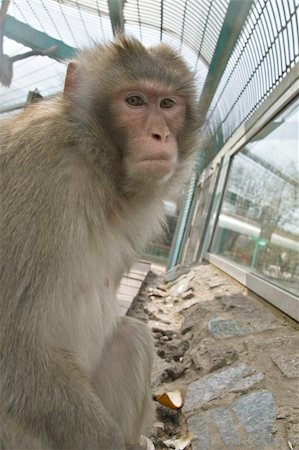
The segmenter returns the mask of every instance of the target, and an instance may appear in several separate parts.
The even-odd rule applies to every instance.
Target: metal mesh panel
[[[216,92],[209,111],[209,120],[212,134],[221,129],[225,142],[239,126],[248,119],[257,108],[286,75],[299,59],[299,29],[298,25],[299,7],[299,0],[256,0],[245,23],[242,33],[236,45]]]
[[[298,59],[298,0],[256,0],[222,78],[210,107],[209,118],[212,134],[221,127],[225,141],[239,125],[246,120],[286,74]],[[181,49],[191,68],[196,73],[200,92],[220,34],[224,18],[228,8],[229,0],[125,0],[124,7],[125,30],[141,39],[147,45],[153,45],[161,40]],[[112,31],[107,0],[27,0],[11,0],[9,14],[21,21],[37,29],[74,47],[88,46],[93,41],[106,41],[112,39]],[[23,101],[29,89],[40,88],[44,96],[51,94],[60,89],[63,72],[56,61],[52,61],[49,81],[46,74],[49,66],[47,59],[35,58],[23,62],[19,62],[14,65],[15,72],[12,85],[8,90],[0,87],[1,103],[2,109]],[[4,50],[9,55],[13,54],[12,44],[5,40]],[[43,66],[45,73],[38,80],[38,72]]]
[[[96,40],[112,39],[112,30],[108,11],[107,0],[80,0],[80,2],[69,0],[64,2],[49,0],[12,0],[8,11],[12,16],[36,29],[41,31],[70,45],[79,48],[83,46],[92,44],[91,38],[95,36],[94,30],[98,31]]]
[[[132,29],[132,26],[137,25],[138,29],[139,38],[144,41],[145,35],[149,33],[150,28],[152,31],[152,36],[157,41],[167,41],[166,36],[172,35],[176,37],[178,42],[182,46],[187,46],[193,50],[196,58],[195,65],[195,71],[199,62],[202,61],[208,66],[211,61],[227,8],[228,4],[228,0],[179,0],[175,1],[171,0],[162,0],[153,2],[152,0],[127,0],[124,5],[124,14],[126,25],[126,29]]]
[[[27,24],[40,31],[67,44],[75,47],[90,46],[95,41],[103,41],[112,39],[112,29],[108,11],[107,0],[82,0],[78,1],[66,0],[62,2],[58,0],[11,0],[8,13],[21,22]],[[0,112],[18,107],[25,103],[29,90],[39,89],[43,96],[50,96],[62,89],[65,72],[65,65],[46,57],[36,56],[14,63],[14,74],[11,86],[7,88],[0,85]],[[23,53],[31,49],[4,37],[4,52],[10,56]],[[1,118],[5,117],[1,114]]]
[[[17,62],[19,63],[14,64],[14,76],[12,86],[8,89],[0,85],[0,110],[9,110],[10,108],[17,108],[26,101],[28,91],[43,86],[42,92],[45,97],[56,93],[58,89],[62,89],[65,73],[65,66],[53,60],[40,56],[36,56]],[[23,53],[31,49],[16,42],[4,38],[4,48],[6,48],[6,42],[9,41],[11,51],[10,54],[11,56]],[[3,114],[1,114],[1,118],[4,118]]]
[[[198,95],[201,90],[210,64],[228,6],[229,0],[129,0],[125,0],[124,5],[124,19],[126,32],[141,39],[145,45],[153,45],[161,41],[169,44],[181,51],[190,67],[195,72],[198,85]],[[107,0],[11,0],[8,14],[17,20],[66,44],[75,48],[91,45],[93,41],[100,42],[111,40],[113,36]],[[14,64],[14,75],[12,83],[8,89],[0,86],[0,112],[24,103],[28,90],[39,88],[43,95],[50,95],[60,90],[64,72],[58,62],[35,57]],[[6,38],[4,45],[4,51],[8,56],[12,55],[14,43]],[[18,53],[26,51],[24,46]],[[47,79],[47,72],[50,68],[49,79]]]

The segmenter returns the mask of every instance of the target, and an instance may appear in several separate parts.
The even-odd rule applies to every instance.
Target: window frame
[[[260,296],[295,320],[299,322],[299,298],[292,294],[272,284],[258,276],[240,267],[224,258],[209,252],[215,231],[223,199],[224,193],[228,178],[230,164],[234,155],[243,148],[257,134],[271,121],[280,114],[293,102],[299,97],[299,63],[297,63],[279,85],[245,124],[241,125],[223,147],[207,168],[214,167],[217,163],[220,168],[217,186],[210,205],[206,205],[210,210],[209,218],[207,216],[206,228],[207,232],[200,246],[201,250],[197,257],[197,261],[207,260],[231,276],[239,282]]]

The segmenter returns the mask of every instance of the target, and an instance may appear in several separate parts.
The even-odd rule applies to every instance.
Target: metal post
[[[45,51],[52,47],[54,48],[48,56],[55,59],[69,59],[73,57],[77,51],[77,49],[66,44],[59,40],[55,39],[44,33],[39,31],[24,23],[19,21],[11,16],[7,15],[5,19],[4,28],[4,34],[11,39],[33,49]]]
[[[244,24],[254,0],[230,0],[226,14],[213,56],[205,82],[199,104],[199,108],[202,118],[205,119],[209,108],[226,67],[241,32]]]
[[[108,5],[110,18],[113,32],[114,36],[118,33],[124,33],[124,22],[125,24],[123,12],[124,1],[122,0],[108,0]]]

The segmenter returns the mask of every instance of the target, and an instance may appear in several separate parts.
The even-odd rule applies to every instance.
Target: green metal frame
[[[254,0],[230,0],[219,37],[209,69],[207,77],[202,91],[202,95],[199,102],[199,110],[204,121],[220,81],[236,43],[239,37],[249,12]],[[168,271],[178,263],[187,223],[189,219],[192,201],[194,197],[194,191],[199,175],[213,158],[220,149],[223,144],[222,134],[214,138],[212,151],[208,151],[209,146],[200,152],[196,169],[196,174],[192,178],[189,185],[181,216],[181,220],[179,220],[176,232],[176,237],[173,242],[168,263]]]
[[[209,69],[202,92],[199,104],[199,110],[203,121],[206,117],[210,106],[227,65],[243,27],[254,0],[230,0],[224,21]],[[223,138],[221,128],[208,144],[209,150],[206,150],[206,156],[205,165],[198,169],[200,174],[203,170],[214,157],[223,145]]]
[[[197,180],[196,174],[194,173],[191,178],[186,195],[185,201],[178,218],[178,225],[176,229],[175,234],[173,238],[173,243],[170,252],[167,264],[167,271],[174,267],[179,259],[180,253],[181,255],[182,245],[185,237],[186,227],[191,207]]]
[[[56,48],[48,54],[49,57],[58,60],[70,59],[76,54],[77,49],[64,43],[63,41],[53,38],[45,33],[35,29],[29,25],[22,22],[7,14],[4,24],[4,35],[13,40],[20,43],[25,46],[36,50],[45,51],[52,47]],[[124,17],[123,12],[124,0],[108,0],[109,14],[114,35],[124,32]]]
[[[213,56],[205,82],[199,104],[199,109],[203,119],[206,117],[208,110],[227,65],[236,43],[239,37],[254,0],[230,0],[226,14]]]
[[[37,30],[29,25],[24,23],[9,15],[6,15],[4,20],[3,33],[5,36],[19,43],[36,51],[45,52],[49,57],[59,61],[73,58],[78,51],[78,49],[66,44],[62,41],[54,38],[43,32]],[[108,0],[109,14],[114,35],[124,32],[124,16],[123,14],[124,0]],[[20,108],[25,105],[17,105],[16,108]],[[50,48],[52,50],[47,53]]]
[[[115,35],[119,33],[124,33],[124,22],[125,24],[123,12],[124,1],[122,0],[108,0],[108,2],[109,14],[113,32],[114,36]]]
[[[7,15],[5,19],[4,28],[4,35],[22,44],[27,47],[38,50],[45,51],[52,47],[56,47],[48,56],[57,60],[70,59],[77,53],[77,49],[66,44],[59,40],[53,38],[46,34],[35,29],[30,26],[19,21],[11,16]]]

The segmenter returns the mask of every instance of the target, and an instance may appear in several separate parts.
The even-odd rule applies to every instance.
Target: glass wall
[[[219,216],[210,251],[229,260],[251,272],[290,292],[299,296],[299,144],[298,140],[299,126],[299,100],[297,99],[282,113],[269,123],[258,135],[233,157],[230,169]]]
[[[180,264],[191,264],[197,260],[199,250],[203,235],[205,231],[206,220],[208,215],[208,211],[214,190],[217,175],[217,171],[215,169],[211,169],[204,179],[200,182],[195,190],[189,222],[186,228],[185,237],[185,241],[182,246],[182,251],[180,257]]]
[[[150,245],[146,248],[142,257],[148,260],[153,261],[161,262],[162,264],[166,264],[168,259],[174,235],[177,223],[179,213],[180,213],[183,197],[183,196],[176,202],[168,200],[164,200],[164,207],[166,214],[166,222],[163,228],[163,233],[150,243]]]

